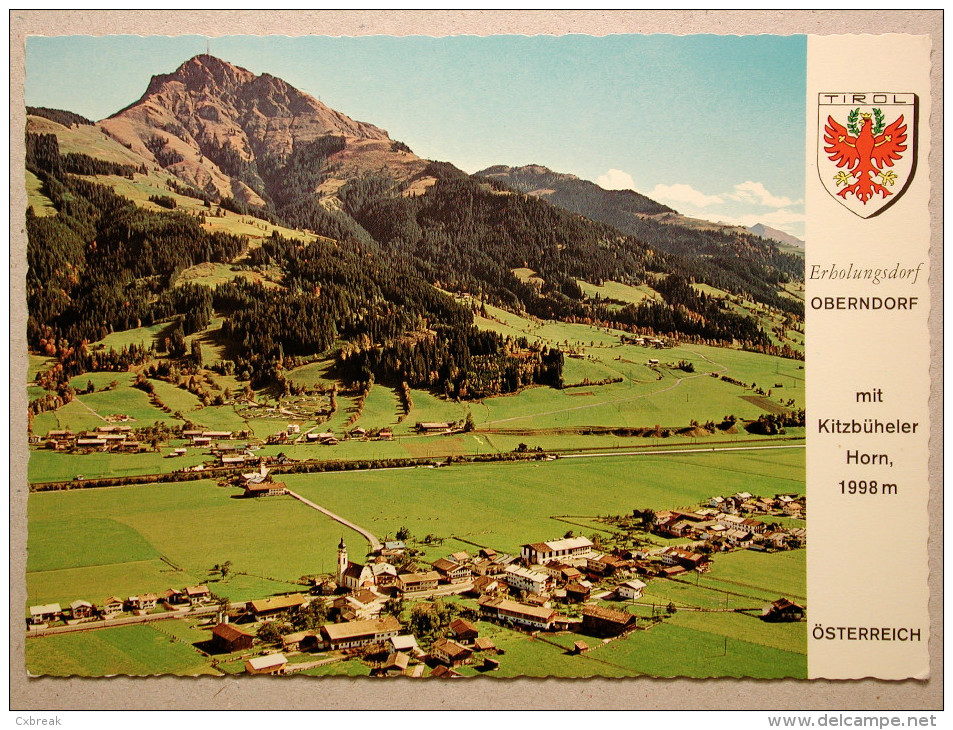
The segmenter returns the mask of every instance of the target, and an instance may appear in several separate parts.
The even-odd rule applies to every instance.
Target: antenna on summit
[[[207,37],[206,42],[206,55],[208,56],[212,55],[210,53],[210,41]]]

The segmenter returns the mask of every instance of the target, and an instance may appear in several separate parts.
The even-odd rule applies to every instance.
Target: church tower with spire
[[[343,585],[344,579],[344,575],[347,570],[349,565],[347,549],[342,535],[342,537],[338,545],[337,562],[337,569],[336,580],[339,585]]]

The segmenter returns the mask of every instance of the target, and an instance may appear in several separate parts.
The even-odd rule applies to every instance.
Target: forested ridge
[[[167,211],[147,211],[89,177],[116,174],[134,179],[146,169],[106,162],[83,154],[60,154],[55,134],[27,134],[27,168],[38,177],[57,214],[40,218],[28,210],[28,339],[32,351],[59,357],[63,379],[96,365],[137,361],[155,354],[186,358],[185,336],[206,329],[216,313],[224,318],[216,335],[226,343],[229,360],[218,365],[256,387],[285,383],[286,370],[317,355],[334,356],[339,377],[350,383],[383,382],[429,388],[452,397],[476,397],[514,391],[532,383],[562,386],[563,352],[476,329],[472,314],[480,301],[541,318],[585,322],[682,339],[776,351],[756,319],[729,309],[725,301],[697,292],[691,283],[704,282],[800,316],[803,304],[777,295],[777,284],[799,276],[794,263],[765,251],[764,262],[731,261],[731,247],[748,245],[718,232],[705,234],[645,220],[645,235],[632,235],[517,190],[500,181],[469,176],[448,163],[431,162],[413,178],[400,180],[384,169],[349,179],[329,200],[316,192],[336,169],[334,155],[347,146],[337,133],[295,144],[285,156],[266,151],[253,160],[241,159],[225,144],[214,151],[221,167],[254,188],[266,205],[258,207],[208,193],[170,176],[168,190],[204,201],[207,211],[217,206],[325,237],[307,245],[275,235],[250,252],[245,237],[203,230],[204,213],[179,212],[172,196],[153,196]],[[280,271],[281,287],[270,288],[240,278],[215,287],[173,284],[184,270],[201,263],[228,263],[234,268]],[[153,352],[91,353],[86,346],[112,332],[160,322],[169,326]],[[576,280],[647,285],[660,292],[661,299],[619,306],[586,297]],[[531,268],[539,279],[525,282],[512,273],[517,268]],[[46,117],[71,121],[68,111],[43,110]],[[695,256],[692,247],[701,245],[718,252]],[[424,177],[431,182],[424,192],[412,185]],[[152,146],[165,150],[158,133]],[[443,292],[472,295],[460,300]]]
[[[69,377],[97,367],[111,369],[113,360],[128,367],[149,355],[138,348],[117,353],[97,353],[86,346],[109,333],[171,319],[168,335],[153,349],[155,355],[187,356],[184,337],[207,327],[215,311],[226,316],[220,334],[230,345],[235,359],[221,365],[257,387],[284,382],[284,372],[301,358],[336,351],[339,375],[350,382],[384,381],[439,389],[448,395],[466,397],[508,392],[535,382],[561,384],[561,352],[536,349],[475,328],[471,310],[434,288],[414,270],[379,252],[370,255],[363,242],[346,238],[342,246],[318,241],[309,246],[275,235],[250,255],[245,266],[278,266],[284,273],[284,287],[276,290],[238,280],[211,289],[195,285],[172,286],[181,271],[202,262],[227,263],[248,250],[246,238],[202,230],[200,216],[144,210],[107,187],[66,173],[54,139],[30,139],[28,164],[57,210],[56,216],[39,217],[27,210],[28,258],[28,340],[33,351],[59,358],[56,375],[61,387]]]

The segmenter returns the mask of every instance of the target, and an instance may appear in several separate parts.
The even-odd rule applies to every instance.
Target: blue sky
[[[493,164],[540,164],[615,188],[633,188],[690,215],[750,225],[758,221],[803,237],[806,36],[567,36],[345,37],[232,36],[210,39],[212,54],[257,73],[272,73],[350,117],[378,125],[423,157],[448,161],[471,173]],[[98,121],[139,99],[153,74],[168,73],[190,57],[206,51],[204,37],[73,36],[27,38],[26,104],[65,108]]]

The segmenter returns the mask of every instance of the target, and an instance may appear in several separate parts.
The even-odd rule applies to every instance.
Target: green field
[[[30,605],[55,601],[67,603],[80,597],[96,602],[113,593],[122,597],[142,591],[162,591],[207,580],[211,565],[231,560],[234,574],[225,581],[209,583],[211,590],[237,601],[300,588],[293,583],[303,575],[333,571],[337,543],[344,534],[358,556],[366,544],[357,534],[289,497],[274,497],[257,500],[235,498],[239,490],[219,487],[209,480],[186,483],[33,493],[28,502],[30,560],[27,578]],[[58,534],[68,537],[69,553],[88,558],[62,556],[54,535]],[[162,555],[181,571],[157,559],[148,560],[149,555]]]
[[[691,420],[720,422],[728,413],[742,419],[756,419],[760,414],[804,405],[804,370],[801,362],[731,349],[686,345],[661,350],[620,343],[622,333],[584,325],[535,321],[488,306],[489,319],[480,319],[481,325],[563,347],[574,354],[565,359],[564,382],[576,388],[529,387],[519,393],[469,402],[453,402],[423,390],[411,390],[411,412],[399,421],[400,403],[392,388],[374,384],[357,419],[357,397],[338,394],[337,409],[327,421],[317,413],[328,401],[321,396],[277,400],[272,393],[258,392],[257,399],[265,408],[227,405],[204,407],[197,396],[168,382],[152,380],[156,395],[170,413],[151,403],[145,393],[133,387],[133,373],[93,372],[72,378],[71,385],[84,392],[89,381],[97,389],[54,411],[35,416],[33,432],[42,435],[54,428],[91,429],[104,424],[107,416],[120,413],[129,416],[133,427],[149,426],[157,422],[182,425],[175,413],[197,426],[217,430],[248,431],[262,440],[296,422],[303,428],[341,433],[353,427],[392,428],[399,440],[389,443],[370,441],[342,443],[331,449],[300,443],[282,448],[294,458],[343,459],[413,457],[441,458],[450,455],[510,451],[522,443],[550,450],[633,448],[679,443],[744,442],[752,437],[742,429],[732,434],[674,436],[670,439],[589,434],[580,432],[588,428],[686,428]],[[87,477],[168,472],[204,461],[197,451],[181,460],[163,459],[154,454],[126,455],[93,454],[80,456],[34,452],[30,468],[31,481],[62,480],[81,474]],[[420,421],[462,422],[470,413],[478,430],[463,437],[417,436],[413,426]],[[328,372],[333,362],[325,358],[289,371],[289,378],[297,384],[329,386],[334,382]],[[118,348],[132,343],[151,344],[169,325],[161,324],[109,335],[100,345]],[[221,322],[218,318],[201,334],[206,362],[225,356],[225,350],[212,335]],[[211,375],[213,392],[238,391],[245,386],[232,376]],[[770,395],[758,396],[753,389],[720,380],[721,374],[763,389]],[[30,363],[32,374],[47,366],[50,360],[33,356]],[[682,361],[693,363],[693,373],[675,367]],[[803,429],[791,429],[790,436],[803,437]],[[591,383],[613,379],[621,382],[596,385]],[[648,359],[658,359],[661,364],[649,366]],[[31,397],[43,394],[34,386]]]
[[[502,551],[517,552],[522,543],[550,539],[565,532],[567,525],[549,518],[554,515],[601,515],[629,513],[633,508],[693,508],[714,494],[730,494],[745,490],[757,493],[803,492],[804,454],[802,448],[777,451],[628,456],[594,459],[563,459],[553,462],[511,463],[379,471],[285,476],[284,481],[304,496],[379,534],[393,534],[404,525],[418,538],[430,533],[444,537],[455,535]],[[435,546],[425,551],[432,560],[448,552]]]
[[[161,622],[162,627],[142,625],[105,629],[91,632],[27,638],[26,644],[26,664],[28,672],[33,675],[70,676],[91,676],[177,674],[181,675],[212,674],[208,659],[188,644],[176,640],[165,632],[167,622]]]
[[[627,303],[638,304],[647,299],[662,300],[661,296],[657,291],[646,285],[632,286],[613,281],[605,281],[602,287],[582,280],[576,280],[585,295],[590,298],[612,299]]]
[[[38,217],[43,217],[57,214],[52,202],[42,191],[42,183],[33,173],[28,170],[25,171],[26,181],[27,201],[29,206],[32,206],[34,214]]]

